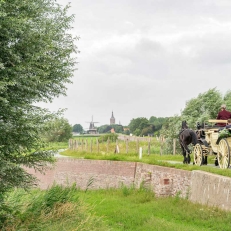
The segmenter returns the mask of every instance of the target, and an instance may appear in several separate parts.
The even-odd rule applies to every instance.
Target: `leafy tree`
[[[206,120],[210,119],[214,119],[216,118],[221,105],[223,101],[222,94],[215,88],[212,89],[210,89],[206,92],[198,95],[198,97],[192,99],[187,102],[186,101],[186,106],[184,110],[182,112],[182,120],[186,120],[191,128],[195,128],[196,124],[197,121],[203,124]]]
[[[118,124],[111,125],[112,129],[113,127],[115,131],[117,133],[123,133],[123,126]]]
[[[144,136],[153,135],[154,129],[154,125],[151,125],[142,129],[141,136]]]
[[[83,131],[83,127],[79,124],[75,124],[72,129],[73,132],[82,133]]]
[[[47,125],[46,123],[43,135],[44,134],[43,136],[47,142],[61,142],[68,141],[72,136],[72,128],[67,119],[60,117],[62,118],[56,118],[51,121],[47,122]]]
[[[169,117],[168,120],[165,121],[160,132],[160,136],[164,138],[165,139],[164,148],[163,152],[166,154],[173,154],[173,140],[175,139],[178,141],[179,139],[179,134],[181,127],[182,120],[181,116],[177,116],[177,115],[173,117]],[[178,143],[177,141],[176,151],[177,153],[181,153],[181,150],[179,142]]]
[[[114,128],[115,132],[118,133],[123,133],[123,127],[122,125],[114,124],[112,125],[103,125],[98,128],[98,132],[101,133],[111,133],[111,129]]]
[[[229,92],[228,90],[224,96],[224,103],[226,104],[227,108],[227,110],[231,111],[231,92],[229,89]]]
[[[167,119],[168,121],[168,117],[159,117],[151,116],[149,120],[149,123],[155,127],[153,127],[153,131],[155,134],[159,134],[160,129],[161,129],[163,124],[164,124]]]
[[[69,33],[74,16],[67,16],[68,7],[63,8],[57,4],[55,0],[39,0],[29,1],[13,0],[11,1],[0,1],[0,135],[0,201],[4,192],[15,187],[27,187],[34,184],[35,179],[25,171],[23,167],[32,167],[40,171],[44,170],[49,162],[53,162],[52,152],[43,151],[44,144],[40,135],[44,128],[44,124],[53,119],[54,115],[46,110],[34,105],[39,102],[45,102],[50,101],[61,94],[65,95],[66,84],[71,82],[70,79],[72,77],[75,63],[75,57],[71,54],[78,51],[74,43],[76,39]]]
[[[141,135],[142,130],[147,127],[149,126],[149,122],[147,118],[141,117],[135,119],[134,118],[131,120],[128,126],[130,130],[130,132],[136,135]]]
[[[99,127],[98,126],[98,131],[100,134],[105,133],[109,133],[111,131],[112,127],[113,126],[107,125],[103,125]]]

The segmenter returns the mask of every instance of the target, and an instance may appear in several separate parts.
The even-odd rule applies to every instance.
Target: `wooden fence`
[[[109,138],[106,142],[101,142],[98,138],[90,139],[85,139],[81,138],[77,139],[70,139],[69,142],[69,149],[71,150],[88,152],[93,153],[139,153],[140,147],[142,147],[143,151],[147,153],[148,155],[151,154],[151,150],[154,146],[153,139],[150,138],[145,141],[142,140],[144,139],[139,139],[133,140],[129,139],[130,137],[124,140],[118,139],[114,142],[111,142]]]
[[[119,136],[117,140],[113,142],[108,139],[109,140],[103,142],[101,141],[97,138],[88,138],[70,139],[69,142],[69,149],[72,150],[84,152],[95,153],[135,153],[139,154],[140,152],[140,148],[142,148],[143,152],[144,153],[149,155],[152,154],[157,154],[159,153],[160,155],[167,154],[169,153],[163,153],[165,142],[166,141],[164,137],[158,137],[158,139],[151,137],[145,137],[125,136]],[[176,139],[173,139],[173,143],[172,152],[171,154],[176,155]]]

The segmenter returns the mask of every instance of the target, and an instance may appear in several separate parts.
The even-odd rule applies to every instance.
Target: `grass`
[[[96,153],[78,152],[74,150],[66,150],[60,153],[65,156],[69,156],[73,158],[89,159],[102,160],[123,161],[140,162],[148,164],[156,165],[174,168],[190,171],[197,170],[199,170],[216,174],[224,176],[231,177],[231,173],[230,169],[221,169],[217,167],[207,165],[199,166],[194,165],[190,164],[191,165],[182,164],[183,159],[183,155],[169,155],[149,154],[151,155],[146,154],[142,155],[142,159],[139,159],[139,155],[136,153],[123,154],[121,153],[117,154],[113,153]],[[211,155],[209,156],[208,157],[208,163],[210,164],[214,164],[214,157],[216,157]]]
[[[231,177],[231,173],[230,169],[221,169],[217,167],[214,167],[214,162],[215,155],[208,155],[208,164],[212,164],[213,166],[202,166],[188,165],[182,164],[183,158],[181,154],[172,155],[170,154],[166,154],[160,155],[160,143],[153,137],[150,144],[150,155],[148,155],[148,142],[143,141],[138,143],[139,146],[144,148],[143,149],[142,159],[139,159],[139,155],[137,151],[137,142],[131,141],[127,144],[123,141],[118,142],[120,153],[114,153],[116,144],[115,142],[104,142],[99,144],[100,150],[97,149],[96,141],[96,137],[87,137],[84,144],[79,144],[78,148],[72,149],[68,149],[68,142],[58,143],[50,143],[48,148],[57,150],[64,149],[60,154],[66,156],[74,158],[79,158],[101,160],[124,161],[139,162],[156,165],[174,168],[186,170],[191,171],[195,170],[199,170],[208,172],[229,177]],[[77,141],[82,142],[82,138],[76,138]],[[193,154],[191,154],[192,161],[193,163]],[[90,145],[92,139],[92,149]]]
[[[150,191],[142,189],[138,190],[130,189],[125,187],[118,190],[108,190],[90,191],[86,194],[81,195],[87,203],[91,204],[94,208],[95,214],[99,216],[105,217],[108,225],[114,230],[134,230],[138,231],[161,230],[179,230],[183,231],[198,230],[230,230],[231,220],[230,222],[231,213],[222,211],[215,208],[211,208],[191,203],[185,199],[180,199],[179,196],[166,198],[156,198]]]
[[[15,190],[9,194],[6,202],[11,208],[12,213],[1,228],[2,231],[14,231],[18,230],[23,231],[33,230],[64,231],[90,230],[95,231],[153,231],[151,230],[168,231],[194,231],[221,230],[223,231],[230,230],[231,222],[231,212],[227,212],[214,208],[192,203],[185,199],[180,198],[179,196],[166,198],[158,198],[148,189],[142,187],[138,189],[122,186],[118,189],[96,190],[81,191],[74,186],[64,188],[55,185],[48,190],[33,190],[26,192],[22,190]]]

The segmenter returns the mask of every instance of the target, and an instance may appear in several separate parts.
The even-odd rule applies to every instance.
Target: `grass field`
[[[183,156],[180,154],[173,155],[169,154],[164,154],[160,155],[160,142],[153,138],[150,143],[150,154],[148,154],[148,142],[143,141],[138,143],[139,147],[143,147],[142,158],[139,158],[139,151],[137,146],[137,142],[131,140],[128,144],[124,141],[112,142],[103,142],[99,144],[100,148],[97,148],[96,137],[88,137],[84,140],[82,136],[75,139],[78,141],[87,140],[87,146],[85,141],[83,146],[79,144],[78,148],[72,149],[68,149],[68,143],[57,143],[49,144],[49,148],[62,149],[66,149],[59,154],[75,158],[93,159],[104,160],[129,161],[141,162],[151,164],[169,167],[191,171],[194,170],[200,170],[208,172],[225,176],[231,177],[231,173],[230,169],[222,169],[215,167],[214,163],[215,155],[208,155],[208,165],[202,166],[198,166],[192,165],[193,159],[193,154],[191,154],[191,165],[182,164]],[[119,146],[120,153],[115,153],[115,149],[116,145],[120,145]],[[92,149],[91,146],[91,139],[92,141]],[[127,149],[127,144],[129,146]]]
[[[48,190],[43,191],[39,190],[34,190],[27,192],[20,190],[15,190],[8,195],[7,206],[12,212],[11,216],[8,216],[4,224],[1,229],[3,231],[26,231],[30,230],[37,231],[91,231],[159,231],[215,231],[219,230],[226,231],[230,230],[231,224],[231,212],[222,211],[216,208],[207,207],[189,202],[187,198],[183,199],[178,196],[169,198],[156,198],[154,194],[147,189],[142,188],[138,189],[123,187],[119,189],[113,189],[92,191],[88,190],[84,191],[80,191],[74,185],[71,187],[63,188],[60,186],[54,186]]]

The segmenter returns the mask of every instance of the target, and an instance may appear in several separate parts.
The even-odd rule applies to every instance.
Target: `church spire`
[[[110,120],[110,125],[115,124],[115,120],[114,115],[112,110],[112,114]]]

